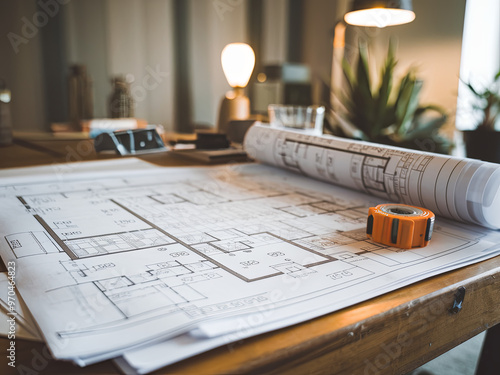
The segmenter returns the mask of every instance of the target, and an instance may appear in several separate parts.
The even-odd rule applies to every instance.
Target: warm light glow
[[[259,73],[257,76],[257,78],[258,82],[262,82],[260,83],[266,82],[267,78],[267,75],[264,73]]]
[[[5,91],[0,91],[0,101],[4,102],[5,103],[9,103],[11,100],[11,94],[9,90],[3,90]]]
[[[224,48],[221,55],[221,62],[225,76],[230,86],[235,87],[244,87],[247,85],[255,65],[255,55],[253,49],[248,44],[242,43],[231,43]]]
[[[415,13],[409,10],[385,8],[372,8],[368,9],[360,10],[347,13],[344,18],[345,22],[352,25],[374,27],[382,28],[388,26],[399,25],[411,22],[415,19]]]

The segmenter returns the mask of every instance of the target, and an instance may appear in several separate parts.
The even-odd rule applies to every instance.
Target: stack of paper
[[[365,235],[367,207],[392,200],[404,201],[403,187],[412,188],[432,175],[433,155],[424,161],[414,154],[379,149],[379,159],[353,142],[349,147],[353,154],[343,162],[337,161],[339,154],[323,151],[308,138],[292,146],[295,135],[279,135],[256,127],[247,142],[263,159],[349,186],[350,190],[273,167],[258,164],[197,168],[163,168],[147,166],[137,161],[124,161],[71,165],[66,169],[49,167],[31,169],[29,177],[19,170],[1,171],[0,200],[0,250],[4,264],[14,264],[16,286],[54,357],[84,365],[111,358],[127,373],[145,373],[215,347],[322,315],[432,276],[500,254],[499,233],[483,227],[455,222],[438,217],[431,245],[404,251],[370,242]],[[487,212],[476,207],[472,214],[489,222]],[[464,215],[463,204],[456,199],[456,214]],[[429,202],[421,185],[419,196],[424,204]],[[354,192],[353,186],[369,191],[375,195]],[[436,206],[442,215],[440,198],[436,194]],[[487,168],[490,177],[497,175],[495,170]]]
[[[9,340],[17,338],[36,341],[43,341],[34,322],[31,315],[24,302],[18,295],[9,280],[7,272],[1,272],[0,277],[0,336],[7,337]]]

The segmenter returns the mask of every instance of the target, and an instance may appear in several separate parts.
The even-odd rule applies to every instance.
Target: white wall
[[[87,74],[91,77],[93,85],[93,91],[94,117],[107,117],[107,108],[106,104],[107,98],[110,93],[111,87],[109,80],[109,72],[107,64],[107,56],[108,46],[106,26],[105,9],[106,3],[101,0],[88,0],[84,1],[71,1],[61,9],[64,15],[65,41],[65,48],[68,64],[82,64],[86,66],[87,70]],[[64,73],[69,75],[69,69]]]
[[[220,60],[220,56],[225,45],[235,42],[247,42],[247,31],[246,16],[247,0],[234,1],[220,0],[216,1],[196,0],[189,0],[189,34],[190,90],[192,97],[192,122],[214,125],[217,123],[218,111],[222,98],[230,88],[224,76]]]
[[[129,76],[132,81],[130,88],[135,105],[134,116],[140,118],[145,119],[151,124],[163,124],[167,130],[174,130],[174,103],[173,30],[172,0],[107,0],[106,2],[107,68],[109,73],[108,80],[112,76],[121,74]],[[108,90],[110,94],[111,85]]]
[[[307,4],[304,8],[303,21],[302,44],[302,61],[311,67],[313,88],[313,101],[318,104],[323,100],[319,96],[325,88],[321,83],[330,86],[331,79],[333,43],[334,28],[337,22],[341,20],[340,15],[344,14],[347,4],[341,1],[321,0],[308,0]],[[327,97],[323,97],[324,100],[329,100],[329,93]]]
[[[421,104],[436,104],[442,106],[450,115],[446,132],[451,135],[454,126],[457,101],[465,5],[466,0],[413,0],[413,6],[416,18],[413,22],[405,25],[389,27],[380,30],[380,34],[373,35],[378,55],[381,59],[386,55],[388,42],[392,38],[396,38],[398,45],[397,55],[398,63],[398,71],[402,74],[411,66],[417,67],[417,76],[424,81],[421,97]]]
[[[264,0],[263,5],[263,21],[262,25],[263,29],[262,33],[263,37],[262,44],[262,53],[261,60],[263,65],[274,64],[281,64],[287,62],[288,48],[288,28],[294,25],[288,25],[288,15],[289,5],[288,0]]]
[[[94,117],[109,117],[108,100],[112,91],[111,78],[116,75],[126,75],[131,81],[131,94],[134,100],[134,116],[146,120],[152,124],[162,124],[169,130],[174,130],[173,67],[172,0],[73,0],[67,7],[66,21],[67,39],[67,49],[70,62],[86,64],[88,73],[92,76],[94,87]]]
[[[148,0],[145,7],[146,37],[144,44],[147,51],[146,56],[148,65],[157,75],[159,70],[161,74],[143,84],[150,94],[147,101],[148,119],[152,124],[163,124],[169,131],[173,131],[175,127],[174,76],[174,36],[171,29],[173,22],[173,0]]]

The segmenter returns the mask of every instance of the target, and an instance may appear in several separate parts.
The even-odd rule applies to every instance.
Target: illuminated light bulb
[[[242,43],[231,43],[224,48],[221,54],[221,62],[225,76],[230,86],[234,88],[238,87],[242,88],[246,87],[251,76],[255,65],[255,55],[253,49],[248,44]]]
[[[345,22],[352,25],[383,28],[384,27],[404,24],[412,22],[415,18],[415,14],[412,10],[385,8],[373,8],[369,9],[359,10],[347,13],[344,17]]]
[[[225,46],[221,54],[221,61],[224,74],[229,84],[233,89],[225,94],[220,106],[217,127],[217,132],[226,134],[229,123],[234,120],[247,120],[250,116],[250,100],[244,93],[244,89],[247,85],[252,74],[255,64],[255,55],[253,50],[248,44],[242,43],[232,43]]]

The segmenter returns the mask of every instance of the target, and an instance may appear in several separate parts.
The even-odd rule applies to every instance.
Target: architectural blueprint
[[[9,297],[10,286],[7,272],[0,272],[0,336],[9,338],[9,334],[14,333],[10,323],[11,321],[11,315],[7,315],[10,313],[14,313],[16,325],[15,328],[15,337],[29,340],[42,341],[35,324],[28,309],[26,307],[23,300],[16,294],[10,293]]]
[[[290,131],[285,131],[260,124],[250,128],[245,138],[245,148],[255,159],[319,179],[358,190],[384,199],[389,202],[400,202],[427,208],[438,214],[456,220],[474,223],[495,229],[500,229],[500,165],[476,160],[460,158],[399,148],[330,136],[312,136]]]
[[[15,262],[17,286],[54,357],[84,364],[121,355],[133,357],[133,348],[149,344],[176,346],[178,342],[192,341],[193,345],[169,352],[168,361],[172,362],[242,336],[234,335],[244,317],[259,316],[260,320],[252,326],[256,333],[295,323],[348,306],[429,276],[500,254],[498,233],[478,226],[462,225],[438,219],[430,247],[405,251],[372,243],[365,236],[367,206],[380,203],[379,199],[272,167],[257,164],[199,168],[147,168],[141,171],[119,169],[108,162],[110,171],[87,173],[69,172],[62,175],[47,168],[37,176],[8,178],[9,174],[16,175],[16,171],[0,171],[0,250],[4,263]]]

